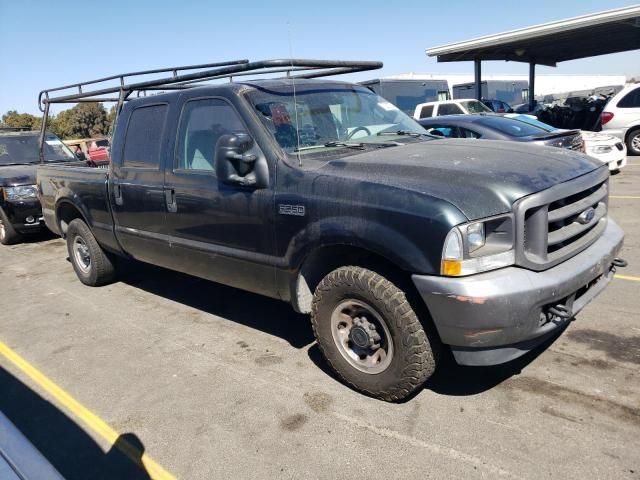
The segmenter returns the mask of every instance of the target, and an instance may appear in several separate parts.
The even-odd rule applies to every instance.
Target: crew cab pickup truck
[[[328,363],[347,384],[364,393],[390,402],[411,396],[433,373],[445,347],[463,365],[493,365],[513,360],[560,331],[611,279],[616,266],[625,266],[618,256],[624,233],[607,215],[609,170],[580,152],[497,141],[442,140],[427,134],[417,122],[363,86],[323,79],[281,78],[208,85],[137,98],[124,103],[117,118],[108,169],[50,165],[39,166],[37,182],[47,226],[66,238],[72,266],[82,282],[93,287],[115,280],[114,257],[135,259],[286,301],[298,312],[309,313],[317,342]]]

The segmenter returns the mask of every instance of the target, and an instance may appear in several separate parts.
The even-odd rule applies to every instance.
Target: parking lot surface
[[[552,343],[511,364],[490,368],[464,368],[450,365],[440,370],[419,395],[403,404],[389,404],[360,395],[339,383],[327,370],[314,343],[308,318],[294,313],[287,304],[154,267],[135,264],[116,284],[100,288],[87,288],[78,281],[67,258],[64,240],[44,235],[23,244],[0,248],[1,319],[0,342],[47,378],[39,378],[5,355],[0,355],[0,408],[66,478],[145,478],[157,476],[149,465],[143,470],[128,458],[144,451],[169,478],[391,478],[583,478],[640,479],[640,189],[640,157],[629,157],[629,166],[611,179],[610,215],[626,230],[623,256],[630,264],[590,306]],[[117,433],[125,449],[112,445],[97,419],[91,420],[84,408]]]

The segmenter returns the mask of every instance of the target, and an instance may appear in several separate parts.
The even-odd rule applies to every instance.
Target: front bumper
[[[552,306],[563,305],[575,315],[604,289],[613,276],[612,262],[622,247],[624,235],[619,226],[609,218],[607,226],[601,237],[588,248],[568,260],[546,271],[536,272],[514,266],[466,277],[450,277],[413,275],[412,279],[429,310],[442,341],[451,346],[456,362],[465,365],[490,365],[504,363],[522,355],[544,341],[557,330],[571,321],[551,314],[548,310]]]
[[[593,158],[603,163],[607,164],[610,171],[616,171],[621,169],[626,166],[627,158],[627,150],[625,145],[621,142],[617,142],[622,145],[622,149],[620,150],[614,145],[612,145],[612,149],[610,152],[603,154],[596,154],[591,151],[587,148],[587,154]]]
[[[4,205],[4,211],[15,230],[21,233],[25,233],[36,232],[40,230],[44,224],[41,206],[38,199],[29,200],[11,201],[6,201]],[[34,221],[28,221],[32,219]]]

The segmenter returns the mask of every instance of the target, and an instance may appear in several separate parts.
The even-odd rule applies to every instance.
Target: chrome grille
[[[559,263],[573,256],[594,242],[601,234],[606,226],[608,199],[608,172],[603,169],[599,170],[570,182],[553,187],[548,190],[527,197],[515,205],[518,228],[518,241],[517,264],[537,270],[543,270]]]

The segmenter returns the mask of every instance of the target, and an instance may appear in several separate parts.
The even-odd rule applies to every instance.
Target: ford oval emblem
[[[584,211],[578,216],[577,221],[582,224],[587,224],[591,222],[595,216],[595,210],[592,206]]]

